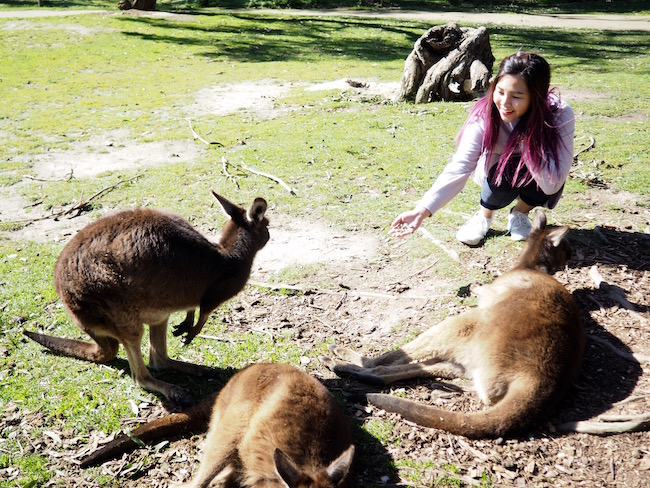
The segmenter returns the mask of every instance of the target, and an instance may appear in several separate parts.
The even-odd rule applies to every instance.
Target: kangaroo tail
[[[28,331],[22,331],[26,336],[57,354],[95,362],[107,362],[112,360],[116,356],[119,346],[119,341],[111,337],[94,337],[95,342],[90,342],[73,339],[61,338]]]
[[[545,413],[543,408],[548,402],[539,398],[545,398],[536,389],[525,385],[523,381],[511,383],[507,393],[498,403],[481,412],[468,413],[447,411],[405,399],[385,394],[368,394],[367,399],[373,405],[390,412],[398,413],[405,419],[424,426],[443,430],[470,438],[479,438],[500,437],[509,432],[523,428],[528,424],[537,420],[540,413]]]
[[[122,435],[95,451],[83,460],[80,465],[83,468],[94,466],[133,450],[145,443],[151,442],[160,439],[182,436],[188,433],[198,433],[207,431],[213,406],[216,398],[216,393],[193,407],[183,412],[170,414],[145,424],[132,431],[129,435]]]

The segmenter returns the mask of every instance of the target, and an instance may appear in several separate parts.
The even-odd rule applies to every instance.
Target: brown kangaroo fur
[[[149,366],[153,369],[173,369],[198,375],[208,372],[209,368],[170,359],[167,354],[166,335],[170,313],[187,310],[187,318],[177,328],[175,335],[186,333],[185,344],[189,343],[200,331],[213,310],[240,291],[248,280],[255,255],[269,240],[266,200],[257,197],[248,211],[212,192],[230,218],[223,228],[219,244],[210,242],[181,217],[161,211],[149,209],[126,210],[99,219],[79,231],[64,248],[57,261],[54,272],[54,285],[70,317],[79,328],[90,336],[94,342],[60,338],[24,331],[27,336],[56,353],[96,362],[108,362],[116,356],[120,342],[124,346],[133,379],[142,388],[163,394],[168,400],[182,404],[193,404],[192,396],[183,388],[152,378],[142,359],[141,344],[145,322],[149,325],[150,339]],[[198,322],[193,326],[194,310],[198,306],[200,310]]]
[[[151,441],[189,431],[206,430],[210,411],[212,415],[200,466],[194,480],[183,486],[190,487],[208,487],[215,479],[220,483],[215,486],[257,488],[285,487],[294,488],[332,488],[346,486],[354,453],[349,422],[328,390],[315,378],[289,365],[268,363],[252,365],[236,373],[216,397],[212,396],[183,414],[172,414],[139,427],[132,433],[143,440]],[[136,446],[128,436],[122,436],[93,454],[81,463],[83,467],[97,464]]]
[[[495,437],[525,428],[549,416],[567,392],[578,375],[583,357],[585,337],[578,306],[570,293],[550,275],[564,266],[570,256],[570,248],[564,237],[569,227],[546,230],[546,215],[538,210],[523,252],[514,267],[480,290],[478,307],[459,315],[453,316],[432,327],[404,346],[373,359],[362,356],[345,348],[331,347],[331,351],[342,360],[323,359],[324,363],[339,375],[350,375],[368,383],[387,384],[414,377],[434,377],[450,379],[465,376],[471,377],[480,399],[490,406],[484,411],[473,413],[451,412],[385,394],[367,394],[370,404],[401,416],[420,425],[444,430],[468,437]]]

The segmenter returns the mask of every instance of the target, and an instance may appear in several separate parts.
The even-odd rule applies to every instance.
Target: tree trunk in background
[[[474,28],[460,28],[452,22],[447,24],[433,27],[417,40],[412,51],[406,60],[399,93],[396,99],[425,103],[436,101],[464,101],[473,99],[482,95],[488,87],[494,61],[487,31],[484,27]]]
[[[137,9],[140,10],[155,10],[156,0],[120,0],[117,7],[121,10]]]

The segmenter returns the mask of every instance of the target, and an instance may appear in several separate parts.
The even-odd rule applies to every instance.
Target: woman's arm
[[[433,185],[425,194],[413,210],[404,212],[397,216],[391,226],[390,234],[396,237],[402,237],[412,233],[417,230],[423,221],[445,205],[462,190],[471,174],[476,168],[477,162],[481,155],[481,148],[483,131],[478,123],[466,126],[457,149],[451,161],[437,178]]]
[[[455,153],[451,160],[437,178],[431,188],[426,192],[417,205],[426,209],[432,214],[439,210],[455,197],[464,187],[469,177],[475,170],[481,155],[483,130],[479,122],[467,126],[464,131]]]

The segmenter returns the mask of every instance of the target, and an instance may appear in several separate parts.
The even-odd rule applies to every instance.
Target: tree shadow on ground
[[[284,18],[273,15],[269,16],[242,14],[209,13],[204,16],[235,18],[237,22],[202,25],[189,22],[180,23],[166,19],[127,15],[118,19],[125,24],[123,35],[156,42],[204,47],[204,51],[197,54],[210,58],[235,59],[239,62],[248,63],[287,61],[308,61],[325,56],[341,59],[349,58],[370,60],[379,62],[405,58],[425,26],[409,28],[396,25],[390,21],[386,22],[370,19],[324,18],[320,17],[308,18]],[[137,26],[142,24],[162,29],[170,29],[166,34],[129,30],[129,25]],[[362,37],[361,28],[387,32],[393,35]]]
[[[200,24],[190,21],[180,22],[169,19],[125,15],[117,19],[124,24],[124,35],[155,42],[204,47],[198,54],[213,59],[234,59],[244,63],[287,61],[305,61],[325,57],[340,59],[359,59],[378,62],[386,62],[406,59],[417,39],[431,26],[430,22],[409,22],[407,26],[403,21],[331,17],[285,17],[278,10],[278,15],[212,12],[192,14],[195,18],[227,16],[238,22]],[[528,49],[538,51],[549,57],[595,69],[600,73],[616,69],[611,60],[643,55],[650,47],[650,41],[645,32],[613,31],[581,31],[581,36],[576,36],[574,31],[549,28],[526,28],[487,26],[494,46],[513,46],[511,50]],[[169,29],[167,33],[141,31],[135,27],[142,24],[161,29]],[[374,32],[380,35],[367,36],[367,32]]]

